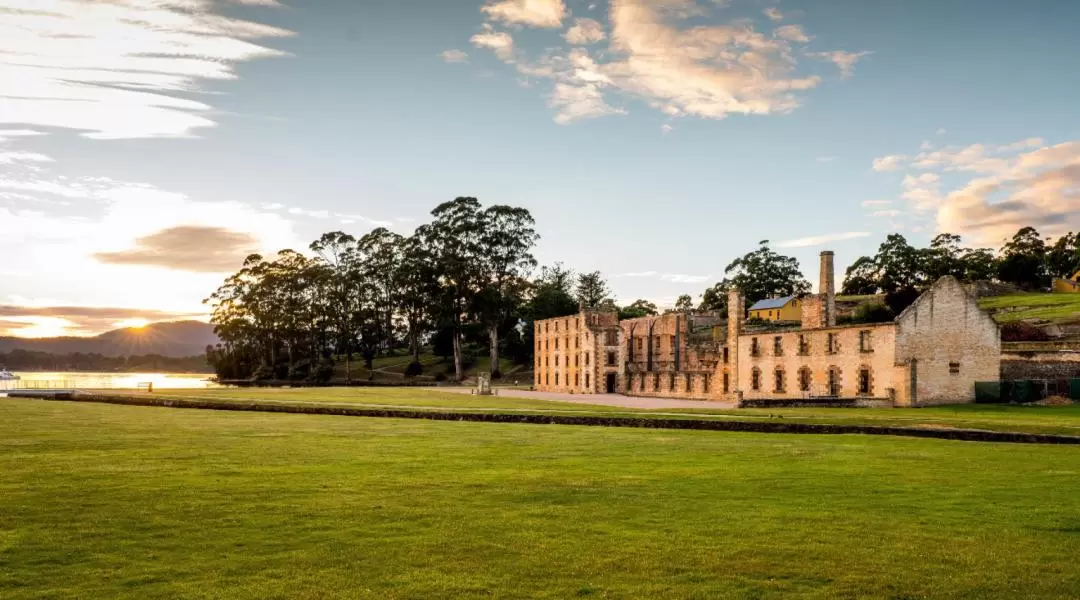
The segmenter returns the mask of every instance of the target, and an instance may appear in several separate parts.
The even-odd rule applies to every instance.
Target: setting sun
[[[133,318],[119,321],[114,324],[117,328],[129,328],[140,329],[146,327],[150,323],[148,320],[140,318]]]

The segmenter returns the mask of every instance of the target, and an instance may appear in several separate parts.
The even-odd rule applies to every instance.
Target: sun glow
[[[151,323],[148,320],[140,318],[133,318],[119,321],[114,323],[115,327],[120,328],[125,328],[142,329]]]

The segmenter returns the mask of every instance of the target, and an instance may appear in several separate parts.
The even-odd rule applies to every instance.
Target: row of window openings
[[[683,390],[676,389],[677,378],[673,372],[669,374],[667,380],[668,386],[666,390],[661,390],[661,378],[659,373],[655,373],[653,377],[652,391],[668,391],[672,392],[681,391],[689,392],[692,391],[692,377],[689,373],[684,375],[684,386]],[[710,375],[705,373],[702,377],[702,393],[708,393],[710,384]],[[728,373],[723,373],[723,392],[727,393],[729,391],[730,381]],[[645,392],[646,375],[641,375],[638,380],[638,388],[640,392]]]
[[[871,336],[871,331],[859,331],[859,350],[864,353],[873,352]],[[834,354],[840,351],[837,333],[827,333],[826,345],[826,354]],[[807,335],[802,334],[798,335],[798,355],[806,355],[810,353],[810,343]],[[773,340],[773,356],[783,356],[783,336],[775,336]],[[757,357],[761,355],[761,346],[758,338],[754,337],[751,341],[751,356]],[[725,349],[724,361],[727,362],[727,354]]]
[[[544,332],[546,333],[550,332],[550,327],[553,322],[557,333],[559,330],[559,321],[549,321],[544,323]],[[580,329],[580,318],[576,318],[573,320],[574,324],[574,330]],[[570,330],[570,319],[564,319],[565,330],[568,331]]]
[[[617,360],[617,356],[615,352],[608,352],[606,356],[606,366],[616,366]],[[590,354],[586,353],[584,356],[584,366],[590,366]],[[576,367],[580,366],[580,355],[574,355],[574,366]],[[545,355],[543,366],[550,367],[550,357]],[[564,356],[564,366],[569,368],[569,356]],[[540,357],[537,357],[537,366],[540,367]],[[556,356],[556,368],[558,365],[558,359]]]
[[[585,388],[590,388],[590,374],[586,373],[584,376]],[[543,385],[550,385],[551,379],[551,374],[545,374]],[[574,374],[574,385],[575,387],[580,385],[580,374]],[[560,386],[560,377],[558,373],[554,373],[555,386]],[[541,374],[536,374],[536,384],[541,386]],[[569,385],[569,379],[567,376],[567,385]]]
[[[554,349],[559,351],[560,347],[560,339],[555,337],[554,342]],[[577,349],[580,347],[580,342],[579,338],[574,338],[574,348]],[[544,340],[544,344],[543,349],[546,351],[550,349],[549,340]],[[566,338],[566,348],[569,349],[570,343],[570,338]],[[541,342],[537,341],[537,351],[541,350],[540,349],[540,343]]]
[[[869,368],[861,368],[858,373],[858,395],[872,395],[872,376]],[[841,387],[841,370],[833,368],[828,371],[828,391],[830,396],[839,396]],[[799,392],[810,392],[812,380],[812,371],[807,368],[801,368],[798,373]],[[774,372],[774,393],[783,393],[787,391],[785,379],[787,375],[783,369],[777,368]],[[751,372],[751,390],[760,391],[762,387],[762,371],[755,367]]]
[[[618,336],[616,331],[605,332],[605,346],[613,346],[618,345]],[[554,338],[554,347],[556,350],[560,349],[560,338]],[[550,340],[544,340],[543,350],[550,350]],[[574,338],[574,347],[575,349],[580,347],[580,338]],[[540,341],[536,340],[536,350],[540,351]],[[570,344],[570,339],[568,336],[565,343],[568,349]],[[586,332],[585,336],[588,341],[588,332]]]

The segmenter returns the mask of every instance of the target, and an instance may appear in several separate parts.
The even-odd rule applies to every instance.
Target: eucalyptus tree
[[[324,283],[326,324],[331,327],[331,334],[335,341],[335,349],[344,356],[346,382],[351,381],[351,362],[352,354],[356,347],[356,329],[354,321],[358,311],[358,289],[359,257],[354,236],[339,231],[325,233],[310,245],[310,249],[321,259],[325,273]]]
[[[415,234],[431,255],[438,285],[435,316],[438,321],[451,331],[455,376],[458,381],[463,380],[462,351],[462,331],[482,285],[483,275],[482,246],[483,222],[481,205],[475,197],[459,197],[454,200],[441,204],[432,211],[433,222],[420,226]]]
[[[810,292],[810,286],[800,271],[798,262],[795,258],[779,254],[770,248],[768,240],[762,240],[758,249],[734,260],[725,268],[728,284],[739,289],[749,305],[759,300],[775,297],[801,295]]]
[[[481,274],[480,279],[481,287],[476,297],[475,311],[487,331],[489,339],[490,372],[493,377],[499,376],[499,328],[514,317],[523,300],[528,287],[527,276],[537,263],[531,252],[539,236],[535,230],[535,222],[528,209],[503,205],[493,205],[484,210],[480,216],[482,230],[479,237]]]
[[[401,241],[401,264],[396,273],[395,286],[397,291],[398,307],[405,324],[407,342],[413,361],[406,373],[417,374],[421,371],[420,356],[425,336],[433,327],[433,316],[439,293],[439,289],[433,257],[426,247],[421,236],[413,235]]]

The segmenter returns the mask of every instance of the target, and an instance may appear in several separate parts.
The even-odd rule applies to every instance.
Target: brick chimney
[[[822,325],[826,327],[832,327],[836,325],[835,290],[834,267],[834,252],[827,250],[820,253],[819,294],[821,301]]]

